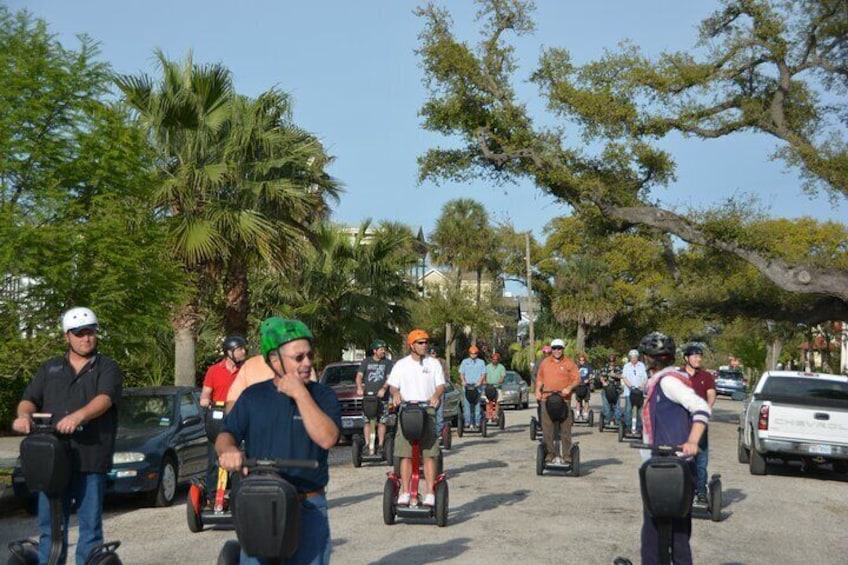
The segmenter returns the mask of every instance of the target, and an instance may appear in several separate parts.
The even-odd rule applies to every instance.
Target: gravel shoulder
[[[534,410],[507,411],[507,429],[493,431],[487,439],[474,434],[456,438],[444,461],[450,488],[449,526],[440,529],[432,522],[416,522],[400,519],[395,526],[383,525],[381,507],[386,466],[351,467],[349,446],[338,446],[331,451],[330,515],[335,563],[465,563],[563,563],[568,564],[611,563],[615,556],[627,556],[637,563],[642,515],[637,473],[641,460],[639,452],[617,441],[615,433],[600,433],[596,428],[574,427],[574,436],[581,449],[581,476],[535,476],[535,443],[529,439],[529,419]],[[813,558],[820,563],[844,563],[844,539],[848,516],[848,478],[825,470],[803,475],[798,468],[770,465],[767,477],[754,477],[736,459],[736,425],[740,403],[720,398],[710,432],[710,472],[722,474],[724,493],[723,521],[713,523],[706,517],[694,520],[692,544],[697,563],[734,564],[807,563]],[[232,531],[214,529],[191,535],[186,526],[184,492],[172,508],[142,508],[136,499],[109,499],[104,526],[107,540],[121,539],[120,555],[126,564],[214,563],[222,543],[235,537]],[[36,533],[35,520],[19,509],[0,513],[0,547]],[[72,519],[71,543],[75,542],[76,526]]]

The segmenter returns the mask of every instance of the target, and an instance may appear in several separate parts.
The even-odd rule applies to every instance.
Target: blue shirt
[[[480,358],[473,359],[470,357],[466,357],[461,363],[459,369],[459,373],[464,376],[465,380],[468,385],[475,385],[486,372],[486,363]]]
[[[224,419],[222,430],[233,435],[237,444],[245,441],[245,456],[253,458],[276,458],[306,460],[316,460],[319,464],[317,469],[282,469],[281,476],[295,486],[299,492],[311,492],[324,488],[329,481],[328,464],[328,451],[315,444],[307,433],[294,400],[278,392],[272,379],[248,387],[239,397],[232,410]],[[330,388],[317,383],[309,382],[305,386],[319,407],[341,429],[341,410],[337,398]]]
[[[630,386],[638,387],[644,391],[648,377],[646,367],[640,360],[635,365],[629,361],[622,367],[622,378],[627,380],[630,384]],[[627,386],[623,386],[623,397],[628,398],[630,395],[630,390]]]

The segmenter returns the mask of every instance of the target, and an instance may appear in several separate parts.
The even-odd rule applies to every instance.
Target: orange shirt
[[[541,386],[545,391],[550,390],[556,390],[560,391],[569,386],[573,387],[580,383],[579,370],[576,364],[568,356],[564,355],[558,362],[553,356],[548,357],[540,364],[537,376],[537,387]],[[572,394],[568,394],[565,400],[570,400]],[[543,392],[546,397],[548,395]]]
[[[272,379],[274,375],[272,370],[261,355],[256,355],[246,360],[240,369],[230,387],[226,399],[228,403],[234,403],[245,389],[252,385]]]

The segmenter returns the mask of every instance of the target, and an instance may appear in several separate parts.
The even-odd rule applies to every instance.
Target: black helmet
[[[370,345],[370,350],[375,351],[380,348],[387,348],[387,344],[384,340],[380,339],[374,339]]]
[[[431,345],[428,349],[428,353],[433,354],[439,354],[439,349],[437,346],[433,345]]]
[[[224,341],[222,346],[222,350],[225,355],[230,351],[234,350],[240,347],[246,348],[247,346],[246,340],[241,336],[237,335],[233,335],[227,337]]]
[[[703,349],[700,345],[694,344],[690,344],[684,349],[683,356],[687,357],[694,354],[703,355]]]
[[[676,347],[673,339],[669,335],[656,331],[648,334],[641,341],[639,347],[639,352],[652,357],[659,356],[674,356],[676,352]]]

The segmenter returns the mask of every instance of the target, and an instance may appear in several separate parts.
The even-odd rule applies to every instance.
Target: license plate
[[[809,452],[821,455],[830,455],[832,452],[832,447],[829,445],[821,445],[815,444],[810,446]]]
[[[343,419],[342,422],[342,427],[345,428],[353,428],[354,426],[354,421],[350,419]]]

